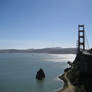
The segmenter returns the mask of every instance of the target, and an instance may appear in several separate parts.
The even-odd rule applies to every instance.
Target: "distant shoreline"
[[[75,53],[33,53],[29,52],[31,53],[25,52],[24,54],[50,54],[54,55],[57,54],[55,55],[66,54],[66,55],[69,54],[74,54],[75,56]],[[7,52],[3,52],[5,53],[1,52],[3,53],[0,52],[0,54],[23,54],[22,52],[11,52],[13,53]]]
[[[23,50],[15,49],[6,49],[0,50],[0,53],[41,53],[54,54],[76,54],[76,48],[44,48],[42,49],[27,49]]]

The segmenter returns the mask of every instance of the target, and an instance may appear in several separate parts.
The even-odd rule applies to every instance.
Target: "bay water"
[[[42,54],[26,53],[1,53],[0,56],[0,92],[54,92],[60,88],[64,87],[63,86],[63,81],[62,81],[57,77],[60,75],[64,73],[64,69],[68,67],[67,61],[73,61],[75,57],[75,55],[71,54]],[[35,78],[37,72],[41,67],[44,70],[46,77],[44,80],[40,81]]]

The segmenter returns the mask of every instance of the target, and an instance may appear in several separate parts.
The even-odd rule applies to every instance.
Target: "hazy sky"
[[[92,0],[0,0],[0,49],[15,48],[19,49],[28,48],[34,48],[53,47],[74,47],[76,46],[77,38],[77,30],[78,24],[85,24],[85,28],[90,47],[92,46],[92,4]]]

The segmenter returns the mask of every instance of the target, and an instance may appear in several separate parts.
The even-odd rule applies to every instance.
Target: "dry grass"
[[[61,90],[57,92],[75,92],[75,88],[70,82],[66,75],[67,75],[67,71],[61,78],[65,83],[64,88]]]

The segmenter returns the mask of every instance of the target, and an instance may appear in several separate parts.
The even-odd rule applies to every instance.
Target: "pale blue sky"
[[[86,32],[88,37],[87,37],[89,41],[90,47],[92,46],[92,40],[91,42],[92,36],[92,0],[0,0],[0,49],[15,48],[20,49],[31,48],[35,48],[54,47],[74,47],[76,46],[77,36],[77,28],[78,24],[85,24],[85,28],[87,32]]]

